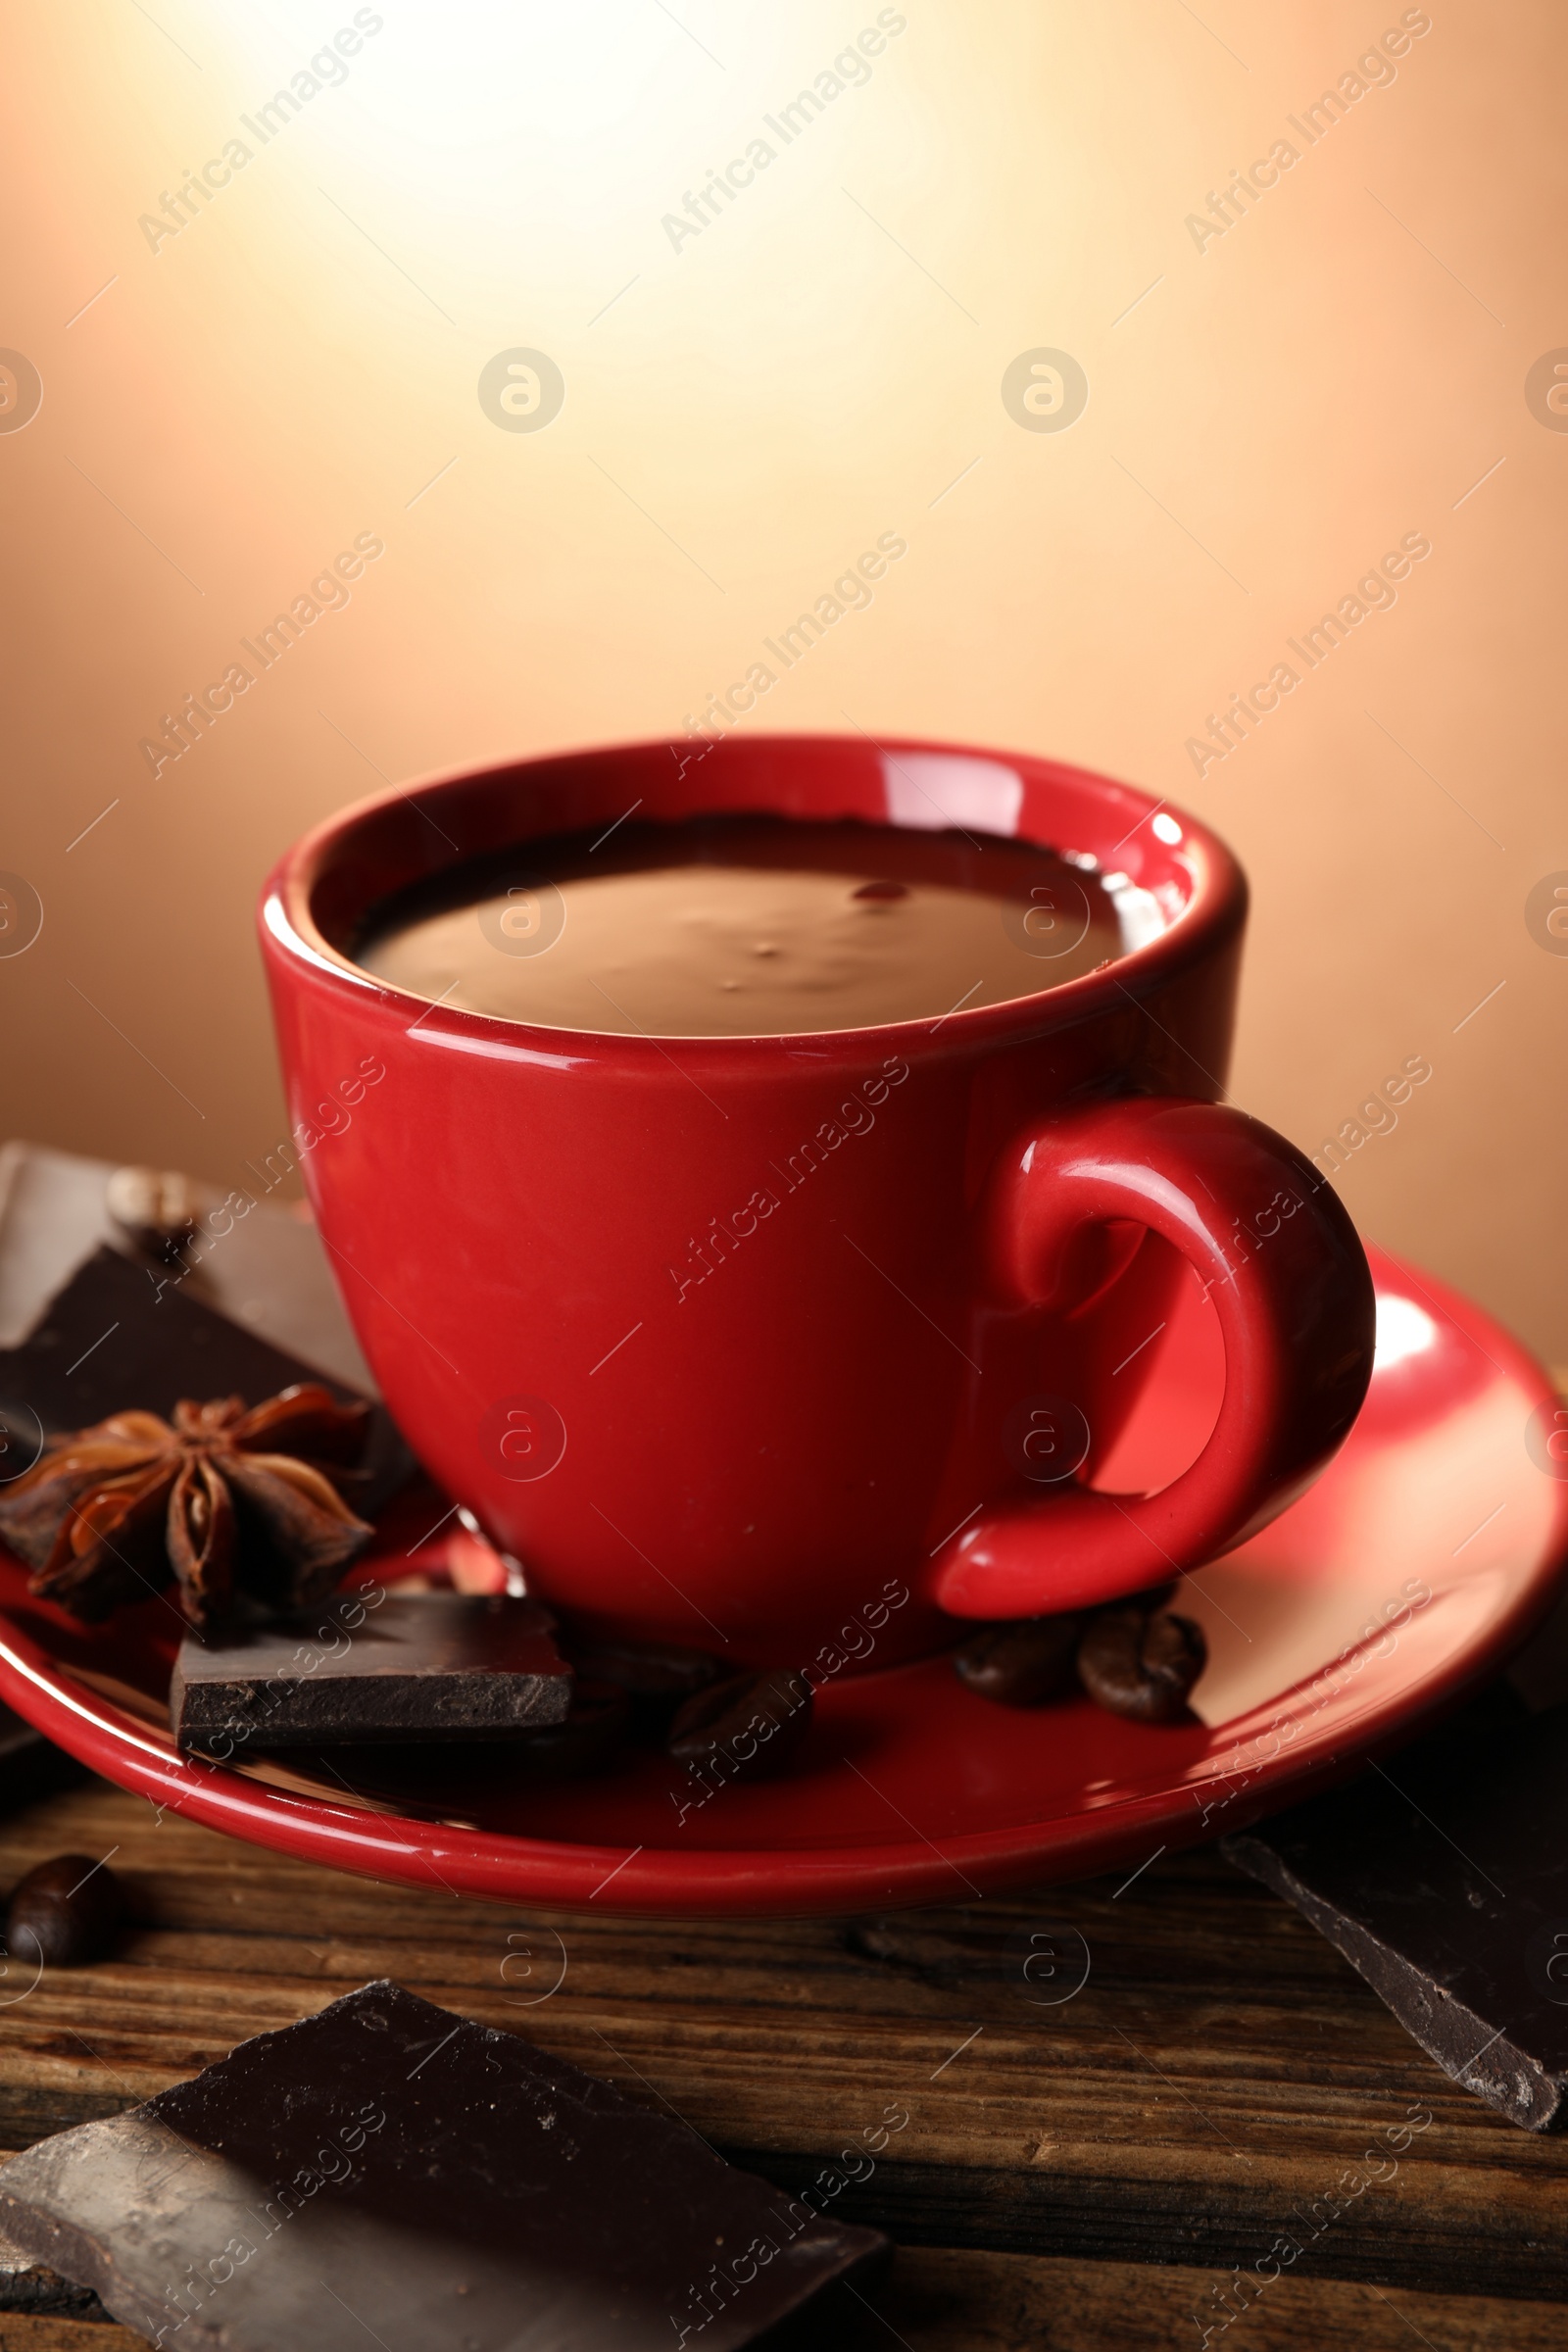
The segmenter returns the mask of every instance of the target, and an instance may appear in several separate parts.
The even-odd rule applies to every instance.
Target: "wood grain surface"
[[[1502,2121],[1438,2073],[1343,1961],[1291,1910],[1208,1851],[1155,1864],[1123,1888],[1099,1881],[1026,1899],[836,1922],[682,1924],[521,1912],[350,1879],[234,1843],[94,1781],[44,1795],[0,1823],[0,1886],[63,1850],[112,1857],[131,1913],[113,1959],[74,1973],[6,1964],[0,2004],[0,2148],[115,2112],[196,2071],[248,2034],[296,2020],[369,1978],[385,1976],[484,2023],[515,2031],[681,2117],[725,2154],[894,2235],[902,2251],[869,2342],[902,2339],[917,2352],[1031,2346],[1199,2345],[1234,2331],[1249,2346],[1539,2347],[1568,2341],[1568,2139],[1531,2135]],[[101,2324],[0,2316],[0,2352],[135,2342]],[[874,2158],[865,2142],[901,2115]]]
[[[1063,2258],[913,2248],[900,2250],[892,2280],[855,2352],[895,2351],[900,2339],[910,2352],[1188,2352],[1200,2341],[1192,2320],[1227,2282],[1218,2273],[1113,2263],[1086,2265]],[[1249,2352],[1418,2352],[1423,2341],[1436,2352],[1561,2352],[1565,2328],[1560,2305],[1385,2291],[1368,2282],[1283,2280],[1262,2301],[1235,2340]],[[0,2316],[0,2352],[142,2352],[144,2339],[120,2326]],[[411,2344],[393,2352],[423,2352]]]

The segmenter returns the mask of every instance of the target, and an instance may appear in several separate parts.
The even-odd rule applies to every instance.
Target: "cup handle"
[[[1112,1496],[1081,1487],[987,1509],[946,1546],[938,1562],[934,1598],[958,1617],[1001,1619],[1082,1608],[1156,1583],[1232,1547],[1265,1524],[1308,1485],[1348,1435],[1367,1389],[1373,1361],[1374,1291],[1365,1256],[1348,1212],[1303,1155],[1266,1126],[1230,1107],[1199,1101],[1142,1097],[1096,1103],[1026,1130],[997,1159],[981,1201],[981,1250],[989,1286],[1008,1303],[1072,1304],[1074,1243],[1093,1225],[1127,1219],[1157,1231],[1190,1259],[1217,1311],[1225,1351],[1224,1396],[1209,1440],[1191,1466],[1154,1494]]]

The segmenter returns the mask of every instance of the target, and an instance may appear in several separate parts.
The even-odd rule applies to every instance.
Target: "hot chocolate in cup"
[[[340,812],[292,850],[267,885],[261,924],[300,1165],[350,1314],[393,1414],[432,1474],[524,1568],[530,1590],[594,1634],[710,1649],[734,1664],[882,1666],[953,1641],[962,1619],[1050,1614],[1151,1586],[1242,1541],[1303,1490],[1348,1432],[1372,1367],[1372,1291],[1363,1253],[1341,1204],[1295,1147],[1221,1101],[1247,899],[1236,861],[1206,827],[1133,788],[1048,760],[919,743],[756,737],[613,748],[444,775]],[[1191,1462],[1152,1495],[1104,1492],[1098,1481],[1158,1358],[1172,1286],[1198,1279],[1224,1346],[1224,1394]]]
[[[368,971],[429,1001],[536,1026],[666,1037],[801,1035],[924,1021],[1057,987],[1126,953],[1135,919],[1096,870],[1032,844],[948,829],[921,832],[850,820],[822,823],[754,814],[623,824],[606,841],[581,834],[527,843],[442,872],[370,912],[354,954]]]

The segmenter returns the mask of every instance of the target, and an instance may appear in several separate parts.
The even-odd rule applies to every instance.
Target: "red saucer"
[[[1019,1713],[965,1691],[944,1658],[836,1682],[823,1689],[807,1747],[784,1779],[724,1788],[700,1806],[673,1766],[650,1753],[597,1779],[548,1790],[509,1785],[494,1752],[423,1751],[416,1788],[401,1792],[370,1750],[358,1751],[345,1782],[266,1761],[236,1770],[179,1758],[163,1724],[175,1620],[155,1601],[89,1632],[26,1595],[24,1570],[0,1552],[0,1696],[57,1742],[109,1778],[189,1818],[326,1866],[500,1900],[647,1915],[800,1915],[941,1901],[1141,1864],[1160,1851],[1242,1827],[1408,1735],[1517,1647],[1551,1598],[1568,1541],[1568,1463],[1547,1467],[1552,1388],[1541,1368],[1492,1320],[1452,1291],[1372,1250],[1379,1304],[1378,1368],[1353,1435],[1316,1487],[1259,1538],[1187,1581],[1181,1607],[1203,1622],[1211,1662],[1194,1696],[1201,1721],[1168,1730],[1130,1725],[1081,1699]],[[1158,1483],[1196,1444],[1217,1376],[1208,1318],[1195,1289],[1165,1333],[1149,1401],[1106,1472],[1120,1490]],[[441,1542],[394,1544],[390,1524],[361,1579],[441,1566]]]

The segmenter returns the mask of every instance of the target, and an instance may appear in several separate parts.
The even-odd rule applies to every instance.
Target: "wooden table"
[[[0,2012],[0,2145],[8,2148],[139,2100],[220,2056],[243,2036],[295,2020],[366,1980],[385,1975],[484,2023],[513,2030],[679,2115],[734,2159],[795,2188],[813,2180],[890,2109],[909,2119],[831,2209],[887,2228],[902,2249],[865,2343],[924,2352],[1198,2346],[1324,2347],[1543,2348],[1568,2344],[1568,2140],[1531,2136],[1499,2119],[1442,2077],[1343,1961],[1296,1914],[1208,1850],[1153,1866],[1124,1889],[1097,1881],[1024,1900],[833,1922],[686,1925],[528,1913],[385,1886],[270,1857],[93,1781],[51,1793],[0,1823],[0,1885],[62,1850],[114,1855],[133,1915],[113,1961],[79,1972],[49,1971],[31,1994]],[[0,2352],[129,2352],[141,2339],[103,2324],[0,2315]],[[1363,2150],[1410,2127],[1428,2115],[1385,2179],[1350,2193]],[[1283,2269],[1268,2249],[1292,2231],[1305,2249]],[[1089,1982],[1069,1999],[1036,2005],[1080,1976],[1087,1942]]]

